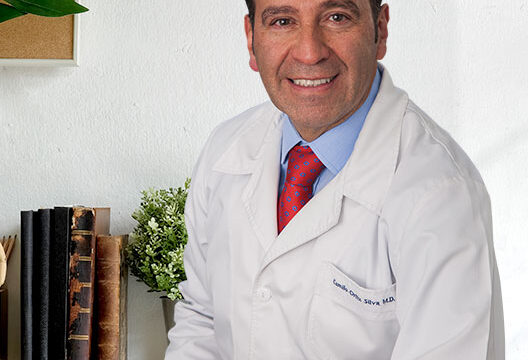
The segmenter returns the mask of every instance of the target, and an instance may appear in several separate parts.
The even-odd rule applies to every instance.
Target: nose
[[[299,62],[308,65],[315,65],[328,58],[330,53],[329,49],[326,44],[324,37],[320,30],[316,26],[306,25],[299,29],[292,51],[292,57]]]

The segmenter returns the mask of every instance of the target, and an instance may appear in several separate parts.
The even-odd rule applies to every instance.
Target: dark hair
[[[382,0],[370,0],[370,3],[373,17],[374,21],[375,31],[375,41],[377,42],[378,35],[377,22],[377,21],[381,7],[381,4]],[[254,28],[255,14],[255,4],[254,0],[245,0],[246,4],[248,8],[249,16],[251,24]]]

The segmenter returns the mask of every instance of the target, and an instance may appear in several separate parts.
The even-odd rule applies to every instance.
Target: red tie
[[[278,232],[280,233],[289,222],[311,198],[313,195],[313,184],[315,180],[323,170],[324,166],[313,152],[309,146],[303,146],[297,145],[290,150],[289,155],[287,171],[284,186],[279,198],[278,207]]]

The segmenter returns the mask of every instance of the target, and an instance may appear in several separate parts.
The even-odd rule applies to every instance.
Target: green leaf
[[[88,11],[88,9],[72,0],[4,0],[16,8],[20,11],[42,16],[51,17],[58,17]]]
[[[0,3],[0,23],[26,14],[26,13],[19,10],[11,6],[3,4]]]
[[[139,208],[132,213],[132,218],[138,222],[133,233],[133,242],[129,243],[127,250],[127,260],[132,274],[139,278],[152,290],[165,292],[169,298],[183,298],[178,289],[178,284],[186,279],[183,261],[184,248],[187,241],[187,232],[185,227],[184,208],[190,181],[186,181],[185,187],[176,189],[172,188],[156,190],[152,189],[141,191],[142,196]],[[157,225],[155,231],[152,227],[154,220]]]

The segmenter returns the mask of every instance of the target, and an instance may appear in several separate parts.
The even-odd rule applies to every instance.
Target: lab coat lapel
[[[243,204],[248,216],[248,220],[264,249],[268,249],[277,236],[277,206],[280,160],[280,140],[281,136],[280,131],[272,129],[268,137],[262,145],[262,150],[257,159],[255,168],[242,195]]]
[[[247,224],[242,224],[238,226],[250,226],[253,230],[264,250],[267,250],[276,238],[277,232],[276,206],[277,202],[280,165],[280,148],[282,121],[279,111],[271,104],[251,118],[246,120],[251,123],[248,130],[239,136],[228,150],[224,153],[215,166],[215,170],[233,174],[249,174],[248,182],[241,192],[241,202],[247,214]]]
[[[409,99],[406,93],[395,87],[388,72],[380,65],[383,72],[382,80],[378,94],[365,122],[357,141],[353,153],[342,171],[345,177],[344,190],[344,195],[360,204],[377,215],[381,214],[386,195],[391,185],[396,168],[399,154],[402,123]]]
[[[319,192],[292,218],[288,224],[282,231],[273,245],[267,253],[261,267],[263,268],[282,255],[316,238],[326,232],[338,223],[340,216],[342,207],[344,178],[340,173],[336,177]]]

